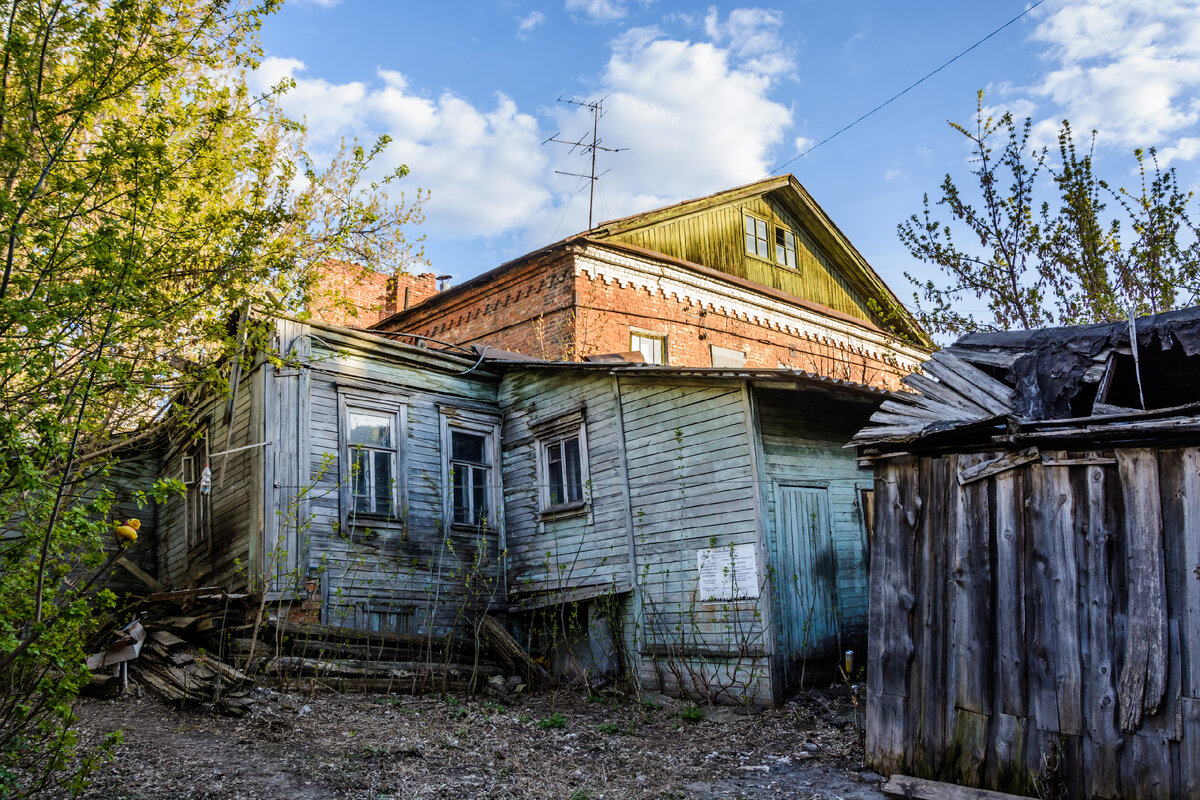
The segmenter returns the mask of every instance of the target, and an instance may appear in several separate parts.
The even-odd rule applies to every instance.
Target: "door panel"
[[[838,645],[836,579],[836,559],[832,543],[827,488],[781,485],[777,489],[775,552],[773,556],[777,596],[779,601],[781,644],[789,660],[836,655]]]

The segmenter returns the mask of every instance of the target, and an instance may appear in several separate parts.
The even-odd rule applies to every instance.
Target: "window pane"
[[[481,464],[486,464],[486,437],[459,431],[451,431],[451,458],[456,461],[466,461]]]
[[[351,452],[351,482],[354,511],[360,513],[368,513],[372,510],[371,505],[371,482],[369,452],[361,450],[356,450]]]
[[[564,482],[563,469],[562,446],[560,442],[556,442],[547,446],[546,451],[546,459],[549,505],[555,505],[566,502],[566,492]]]
[[[349,414],[349,442],[353,444],[383,447],[392,447],[391,424],[391,416],[352,411]]]
[[[756,239],[752,234],[748,233],[745,238],[745,245],[747,253],[755,254],[757,246]]]
[[[481,467],[473,467],[472,472],[472,515],[469,521],[473,524],[478,524],[486,518],[488,513],[487,492],[488,470]]]
[[[756,227],[756,233],[758,238],[765,242],[767,237],[767,226],[765,221],[755,219]]]
[[[745,232],[748,237],[753,237],[755,229],[755,221],[753,217],[749,215],[744,215],[744,220]]]
[[[564,470],[567,487],[565,496],[566,502],[575,502],[583,499],[579,440],[577,436],[563,441],[562,445],[564,457]]]
[[[393,504],[392,500],[394,479],[392,473],[392,457],[390,452],[384,451],[374,451],[374,496],[375,502],[374,509],[375,513],[392,515],[393,510]]]
[[[451,475],[453,486],[453,522],[458,523],[467,523],[471,521],[469,502],[469,469],[466,465],[456,464],[452,466]]]

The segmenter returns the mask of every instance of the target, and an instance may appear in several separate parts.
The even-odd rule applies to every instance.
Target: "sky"
[[[969,147],[947,122],[973,123],[979,89],[989,110],[1033,117],[1036,141],[1053,144],[1057,121],[1067,117],[1078,134],[1097,130],[1098,173],[1118,182],[1135,180],[1133,149],[1156,147],[1161,161],[1176,168],[1185,188],[1200,190],[1200,0],[1056,0],[980,3],[867,0],[833,3],[802,0],[768,6],[687,4],[662,0],[577,0],[421,3],[404,0],[291,0],[262,27],[264,59],[254,80],[262,87],[291,76],[297,85],[283,100],[284,111],[306,121],[312,153],[326,159],[344,138],[369,143],[385,133],[393,139],[379,168],[409,167],[401,186],[410,199],[418,187],[429,192],[420,229],[431,269],[458,282],[588,227],[588,181],[555,172],[588,173],[588,159],[547,138],[579,139],[592,131],[587,110],[560,100],[604,101],[599,133],[603,146],[622,150],[599,153],[594,215],[597,223],[788,172],[792,172],[904,301],[913,297],[904,272],[923,278],[936,274],[909,255],[896,237],[896,225],[921,208],[923,193],[935,196],[946,172],[967,184]],[[891,103],[803,156],[809,149],[937,69],[932,75]]]

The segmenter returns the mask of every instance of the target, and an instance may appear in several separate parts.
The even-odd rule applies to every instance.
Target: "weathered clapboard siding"
[[[360,337],[340,335],[323,329],[311,339],[311,365],[308,388],[309,445],[305,463],[308,484],[306,521],[299,533],[306,556],[300,565],[301,572],[321,577],[322,613],[326,622],[355,626],[365,610],[381,610],[401,617],[395,624],[414,632],[439,631],[464,624],[465,615],[486,606],[504,606],[505,600],[500,556],[502,527],[480,532],[446,525],[441,414],[451,409],[495,409],[498,379],[488,370],[469,371],[460,363],[396,348],[378,347]],[[358,397],[405,404],[401,473],[404,500],[403,521],[350,525],[342,505],[338,399],[340,388]],[[497,498],[503,468],[497,460],[492,471]]]
[[[1052,762],[1069,797],[1182,797],[1196,795],[1197,781],[1196,675],[1200,674],[1200,628],[1197,624],[1200,498],[1200,448],[1119,448],[1107,451],[1043,451],[1038,461],[960,485],[960,472],[1003,453],[893,457],[877,465],[877,498],[871,574],[871,634],[868,679],[867,760],[882,773],[898,772],[1032,795]]]
[[[250,554],[251,510],[258,489],[253,480],[256,460],[263,457],[262,432],[253,426],[254,407],[263,400],[256,390],[263,365],[261,360],[254,368],[242,374],[237,387],[232,414],[226,421],[228,396],[209,397],[188,414],[195,430],[206,430],[212,471],[211,508],[211,535],[207,542],[189,550],[186,525],[186,497],[173,496],[159,509],[158,579],[167,586],[218,585],[236,591],[248,587],[247,566]],[[191,444],[191,431],[179,430],[173,436],[160,464],[160,476],[170,478],[183,478],[182,460]],[[226,450],[238,451],[221,455]]]
[[[669,385],[651,379],[619,378],[640,606],[636,645],[641,654],[642,684],[661,686],[664,690],[727,694],[726,701],[771,703],[769,614],[764,613],[763,599],[707,603],[698,596],[698,550],[743,545],[760,546],[754,450],[744,384],[738,381]],[[759,591],[764,592],[764,565],[759,552]]]
[[[762,444],[766,507],[765,522],[769,553],[781,554],[780,531],[786,521],[781,518],[777,489],[781,486],[814,487],[827,492],[830,530],[834,552],[836,574],[830,577],[836,588],[836,597],[832,598],[839,628],[838,639],[843,647],[857,647],[866,640],[868,608],[866,557],[868,542],[858,492],[872,487],[872,471],[858,467],[856,454],[843,445],[868,420],[873,404],[856,404],[814,393],[760,389],[754,393]],[[798,565],[774,561],[772,567],[777,592],[796,584],[810,585],[811,575],[795,575]],[[839,655],[838,640],[807,653],[807,657],[826,657]]]
[[[870,306],[865,295],[847,280],[843,271],[815,241],[802,224],[779,202],[769,196],[756,196],[737,202],[703,209],[691,214],[613,234],[609,238],[700,264],[783,291],[878,324],[880,319]],[[747,254],[744,237],[744,216],[746,211],[769,223],[769,247],[774,248],[776,225],[783,225],[797,235],[797,264],[795,269]]]
[[[629,546],[625,484],[621,455],[622,442],[613,383],[615,379],[608,375],[533,370],[508,370],[499,393],[500,407],[504,414],[503,447],[509,594],[515,603],[537,593],[595,587],[596,592],[629,590],[633,578]],[[535,424],[583,408],[588,480],[585,487],[586,513],[564,516],[542,515],[539,494],[543,477],[538,475]]]

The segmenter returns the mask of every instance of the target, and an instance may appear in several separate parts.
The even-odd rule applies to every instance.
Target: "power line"
[[[800,158],[805,156],[871,116],[921,84],[1015,23],[1044,3],[1047,0],[1038,0],[1011,19],[933,70],[888,99],[806,150],[769,170],[769,177]]]

